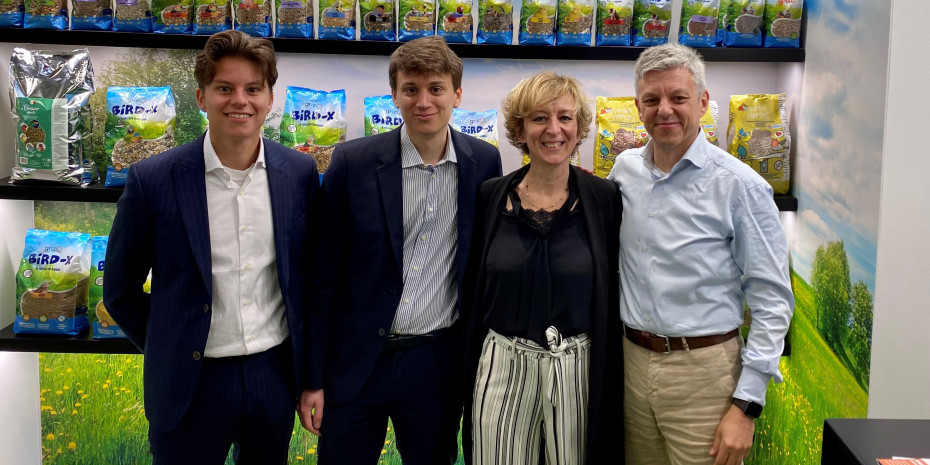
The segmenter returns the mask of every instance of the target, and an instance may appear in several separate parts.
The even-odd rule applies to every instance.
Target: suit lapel
[[[398,271],[403,274],[403,243],[404,239],[403,224],[403,206],[402,163],[400,149],[400,132],[403,128],[398,128],[389,134],[395,134],[389,141],[388,146],[383,148],[382,155],[378,156],[380,165],[377,169],[378,183],[387,226],[388,234],[394,254]]]
[[[457,260],[457,272],[458,282],[462,282],[468,255],[468,250],[471,243],[472,225],[474,220],[475,204],[477,195],[476,174],[477,170],[476,163],[470,146],[462,135],[457,131],[450,129],[457,159],[458,177],[457,209],[458,239],[456,256]]]
[[[286,289],[289,276],[287,272],[289,256],[286,252],[288,239],[286,235],[289,227],[293,222],[291,215],[293,211],[292,203],[296,200],[287,194],[295,191],[288,189],[289,179],[287,168],[287,161],[274,145],[265,144],[265,161],[267,169],[267,177],[273,221],[273,232],[278,276],[282,289]]]
[[[193,148],[190,152],[173,164],[171,171],[182,223],[197,265],[206,288],[212,299],[212,273],[208,215],[205,182],[205,169],[203,147],[204,139],[202,135],[195,143]]]

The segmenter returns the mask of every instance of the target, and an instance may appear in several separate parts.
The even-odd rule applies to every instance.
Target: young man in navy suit
[[[308,232],[312,232],[312,207],[318,188],[318,172],[312,158],[261,137],[261,127],[273,101],[272,88],[277,78],[276,57],[271,43],[234,30],[213,35],[196,59],[197,103],[208,114],[209,128],[200,139],[132,165],[112,228],[108,249],[104,302],[116,322],[144,353],[144,400],[154,464],[222,464],[235,443],[238,464],[286,464],[296,404],[303,385],[304,337],[304,264],[311,262]],[[151,296],[141,290],[150,269],[152,273]]]
[[[405,124],[390,132],[337,145],[323,180],[320,197],[319,257],[307,319],[310,336],[307,379],[311,390],[304,392],[298,409],[305,428],[320,435],[319,464],[376,465],[383,447],[389,417],[392,421],[397,444],[405,465],[453,464],[457,457],[457,434],[462,412],[463,380],[463,341],[459,310],[460,285],[470,243],[477,190],[483,181],[501,175],[500,155],[496,147],[450,129],[451,111],[461,103],[462,62],[440,37],[433,36],[404,43],[391,55],[389,78],[395,105],[400,109]]]

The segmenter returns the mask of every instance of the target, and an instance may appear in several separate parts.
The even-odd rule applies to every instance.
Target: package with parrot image
[[[730,96],[729,115],[729,123],[727,132],[728,152],[750,166],[772,185],[775,194],[787,194],[790,187],[790,139],[786,107],[786,94],[751,94]]]

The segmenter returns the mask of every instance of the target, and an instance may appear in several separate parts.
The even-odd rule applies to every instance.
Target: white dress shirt
[[[288,336],[283,299],[277,274],[270,198],[263,144],[259,145],[259,153],[255,164],[245,171],[234,170],[222,165],[211,143],[208,130],[204,143],[205,177],[211,252],[212,278],[212,303],[211,324],[204,353],[205,357],[223,357],[244,355],[262,352],[282,343]]]

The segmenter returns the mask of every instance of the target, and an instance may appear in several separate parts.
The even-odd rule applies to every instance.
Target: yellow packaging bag
[[[600,97],[596,97],[596,109],[597,131],[594,142],[594,175],[605,179],[613,167],[616,156],[625,150],[633,148],[641,147],[648,142],[649,136],[639,116],[634,97]]]
[[[790,139],[786,114],[786,94],[754,94],[730,96],[729,123],[727,132],[728,152],[748,164],[772,185],[775,194],[787,194],[790,186],[790,170],[789,163]]]
[[[719,109],[716,101],[709,101],[707,110],[701,118],[700,123],[705,137],[710,144],[718,145],[717,127],[719,119]]]

